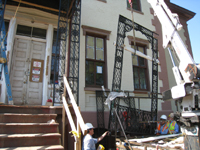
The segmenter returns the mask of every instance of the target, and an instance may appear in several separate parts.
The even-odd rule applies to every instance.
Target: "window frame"
[[[103,63],[103,75],[104,83],[103,85],[106,89],[107,87],[107,51],[106,46],[107,48],[106,44],[107,46],[106,39],[107,37],[105,35],[101,35],[94,33],[88,33],[90,32],[86,33],[85,38],[85,87],[88,87],[101,88],[102,85],[97,85],[96,82],[96,67],[97,67],[96,63]],[[96,44],[96,40],[94,40],[95,53],[94,52],[95,58],[95,59],[87,58],[87,36],[95,37],[94,38],[94,39],[98,38],[102,38],[104,43],[104,58],[103,62],[102,60],[96,60]],[[94,62],[94,84],[92,85],[86,84],[86,63],[87,61]]]
[[[149,73],[148,63],[146,59],[144,59],[144,65],[146,66],[139,66],[133,65],[133,61],[132,64],[133,78],[133,82],[134,90],[137,91],[149,91],[150,89],[150,85],[148,84],[150,84],[149,80],[150,82],[148,71]],[[146,85],[146,89],[142,89],[140,83],[140,78],[139,79],[139,84],[140,88],[135,88],[135,81],[134,72],[134,68],[138,68],[138,70],[141,68],[145,69],[145,75]],[[138,49],[138,47],[143,47],[144,53],[145,54],[147,54],[147,46],[143,44],[136,43],[137,51]],[[140,57],[135,55],[134,57],[138,57],[137,59]],[[135,44],[131,43],[131,47],[132,46]],[[140,76],[139,72],[138,75],[139,78]],[[134,55],[131,55],[131,59],[133,56]]]
[[[138,9],[134,9],[132,4],[132,7],[134,11],[138,11],[141,12],[142,11],[141,6],[141,1],[139,0],[135,0],[137,1],[137,5]],[[128,0],[127,1],[127,9],[131,9],[130,5]]]

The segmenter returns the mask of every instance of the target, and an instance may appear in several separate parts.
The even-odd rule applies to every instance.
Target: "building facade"
[[[128,0],[80,0],[81,7],[79,65],[78,92],[78,103],[85,122],[90,122],[97,127],[97,112],[96,91],[102,91],[102,85],[108,91],[112,91],[113,76],[115,59],[115,46],[112,42],[116,41],[118,28],[119,14],[141,25],[154,33],[154,38],[158,40],[158,59],[160,63],[158,66],[158,89],[157,93],[161,93],[175,85],[175,80],[172,71],[172,64],[168,52],[162,46],[162,30],[161,25],[150,5],[146,0],[133,0],[133,18]],[[60,84],[59,81],[56,83],[54,76],[58,73],[57,67],[53,67],[55,59],[51,59],[57,55],[55,45],[57,33],[58,19],[58,9],[59,2],[55,2],[56,6],[55,13],[50,13],[44,10],[39,9],[39,3],[33,7],[29,7],[30,3],[25,6],[19,6],[17,11],[17,5],[7,4],[4,18],[8,28],[7,45],[7,54],[10,77],[13,100],[15,105],[45,105],[48,99],[53,99],[53,94],[58,102],[60,97],[53,88],[55,84]],[[121,80],[121,90],[128,91],[132,97],[142,97],[134,99],[135,108],[147,111],[151,111],[151,99],[149,95],[152,91],[152,62],[134,55],[124,50],[123,57]],[[142,53],[152,57],[152,46],[145,35],[135,30],[129,31],[124,39],[124,44],[129,47],[134,47]],[[166,3],[173,13],[177,13],[184,28],[179,33],[192,56],[192,53],[187,25],[187,21],[193,17],[195,13],[171,3],[167,0]],[[161,94],[158,94],[157,106],[158,116],[162,113],[168,114],[173,111],[176,111],[175,102],[163,102]],[[0,94],[1,98],[0,102],[7,103],[6,92],[6,88],[2,69],[1,74],[2,74],[0,82],[1,88]],[[69,55],[70,39],[68,36],[66,47],[66,69],[70,63]],[[109,109],[106,104],[104,107],[104,115],[105,127],[108,128]],[[69,71],[67,68],[64,72],[69,76]],[[122,100],[121,105],[128,106]],[[57,105],[63,105],[58,103]]]

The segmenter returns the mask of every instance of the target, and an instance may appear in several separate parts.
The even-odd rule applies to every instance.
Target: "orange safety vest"
[[[168,125],[166,123],[162,130],[162,132],[168,128]],[[160,123],[158,123],[157,126],[157,130],[160,131],[161,127]],[[160,135],[160,133],[155,134],[158,135]]]

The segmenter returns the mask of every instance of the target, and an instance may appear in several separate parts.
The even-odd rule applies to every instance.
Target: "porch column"
[[[53,32],[54,30],[53,25],[49,24],[47,31],[46,40],[46,53],[44,62],[44,66],[45,70],[44,68],[43,87],[43,94],[42,105],[45,105],[48,98],[49,98],[48,95],[49,95],[48,92],[48,83],[50,80],[51,63],[52,48],[53,40]]]

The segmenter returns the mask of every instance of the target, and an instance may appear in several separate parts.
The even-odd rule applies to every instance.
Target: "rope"
[[[20,1],[16,10],[13,18],[15,19],[16,17],[16,15],[18,11],[21,1],[21,0]],[[0,48],[1,50],[2,44],[4,42],[6,37],[7,37],[9,30],[9,28],[4,38],[2,43],[1,42]],[[12,26],[13,22],[12,21],[10,26]]]
[[[129,0],[129,1],[131,8],[132,21],[133,27],[133,35],[134,49],[135,51],[134,56],[136,52],[136,44],[135,39],[135,35],[134,22],[134,18],[132,4],[132,0]]]

